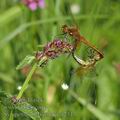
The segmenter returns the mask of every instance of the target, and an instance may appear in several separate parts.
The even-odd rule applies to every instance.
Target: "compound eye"
[[[73,33],[71,32],[68,34],[73,35]]]

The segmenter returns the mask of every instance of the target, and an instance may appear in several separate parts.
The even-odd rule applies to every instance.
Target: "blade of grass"
[[[14,120],[13,113],[13,111],[11,111],[10,115],[9,120]]]
[[[62,17],[58,18],[60,17],[54,18],[46,19],[34,21],[34,22],[25,23],[21,25],[16,29],[9,34],[8,33],[7,37],[3,38],[0,43],[0,49],[4,48],[5,45],[19,34],[26,30],[28,28],[32,26],[37,25],[48,23],[59,21],[68,20],[72,19],[71,18],[71,16],[67,16],[67,18],[65,15],[64,17],[60,18]],[[91,16],[87,15],[82,15],[75,18],[78,20],[83,19],[90,19],[91,17],[95,17],[97,19],[107,19],[110,17],[106,15],[95,15]]]
[[[106,115],[101,111],[91,104],[86,101],[86,100],[80,97],[75,93],[72,91],[70,91],[70,94],[81,104],[85,107],[95,116],[101,120],[110,120],[110,117]]]
[[[2,26],[7,23],[11,21],[17,17],[20,16],[21,12],[22,14],[22,10],[20,6],[15,6],[11,8],[0,15],[0,26]]]

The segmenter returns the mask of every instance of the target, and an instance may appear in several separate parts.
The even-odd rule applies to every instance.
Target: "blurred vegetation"
[[[22,86],[27,75],[30,67],[20,70],[16,70],[16,67],[25,56],[31,54],[40,49],[37,45],[45,45],[49,41],[51,41],[55,38],[61,34],[61,26],[65,24],[73,26],[77,23],[77,27],[78,26],[82,35],[92,43],[98,47],[104,54],[104,59],[99,62],[98,63],[93,70],[84,70],[80,68],[78,64],[74,61],[72,57],[68,57],[64,55],[54,60],[49,61],[49,62],[45,67],[37,69],[31,80],[27,89],[22,97],[26,99],[30,105],[35,106],[34,110],[37,115],[39,114],[35,111],[38,111],[42,119],[47,120],[98,120],[96,119],[105,120],[120,120],[120,61],[120,53],[119,55],[120,45],[120,0],[51,0],[45,0],[46,6],[44,9],[39,9],[34,12],[30,10],[19,1],[17,0],[1,0],[0,3],[0,120],[8,120],[11,111],[10,104],[6,102],[9,97],[6,96],[16,96],[19,91],[19,86]],[[30,120],[35,117],[30,115],[33,111],[27,111],[27,115],[18,105],[17,110],[13,110],[14,120]],[[70,8],[74,4],[78,4],[80,7],[80,13],[71,15]],[[63,90],[61,86],[64,82],[69,85],[69,90]],[[83,57],[87,53],[85,49],[81,49],[79,55]],[[39,102],[34,102],[37,98]]]

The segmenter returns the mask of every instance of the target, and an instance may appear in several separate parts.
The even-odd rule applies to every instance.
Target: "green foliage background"
[[[89,40],[104,52],[104,59],[99,62],[96,66],[94,71],[88,71],[83,74],[83,70],[79,69],[79,74],[74,72],[79,66],[73,59],[72,57],[68,57],[64,55],[56,59],[51,61],[43,68],[39,68],[33,76],[29,84],[28,89],[24,92],[23,98],[30,99],[32,100],[27,102],[37,108],[42,119],[47,120],[95,120],[99,119],[104,120],[119,120],[120,118],[120,69],[119,72],[116,69],[116,65],[120,63],[120,52],[119,54],[120,46],[120,1],[118,0],[51,0],[46,0],[46,7],[33,12],[20,3],[20,1],[14,0],[1,0],[0,3],[0,91],[5,91],[8,95],[14,96],[18,94],[18,86],[22,86],[23,83],[26,77],[20,70],[16,70],[16,67],[25,56],[34,53],[34,51],[39,50],[38,45],[43,45],[50,41],[54,38],[61,33],[61,26],[64,24],[75,25],[75,21],[74,21],[69,9],[70,6],[75,3],[80,5],[80,13],[74,16],[80,30],[81,34],[85,36],[85,38]],[[5,102],[2,104],[4,100],[0,99],[0,120],[6,120],[9,118],[10,110],[8,109],[9,105]],[[13,110],[15,120],[31,120],[30,115],[21,114],[20,109],[16,110]],[[62,83],[67,83],[70,88],[66,91],[61,88]],[[82,57],[86,52],[83,50],[79,51]],[[39,102],[35,102],[36,99],[40,100]],[[15,116],[16,113],[21,116]],[[74,91],[74,93],[69,91],[70,90]]]

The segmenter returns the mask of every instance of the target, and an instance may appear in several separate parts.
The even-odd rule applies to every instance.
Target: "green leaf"
[[[40,117],[39,113],[36,108],[29,104],[30,103],[24,102],[19,102],[21,103],[17,103],[15,106],[15,108],[27,115],[34,120],[41,120]]]
[[[13,103],[12,105],[11,98],[12,100],[11,96],[2,96],[1,98],[0,96],[0,101],[3,106],[7,108],[7,110],[13,110],[14,108]]]
[[[26,65],[30,65],[33,61],[35,58],[35,56],[33,56],[29,55],[25,57],[21,63],[20,61],[20,63],[16,68],[17,70],[22,68],[26,66]]]

